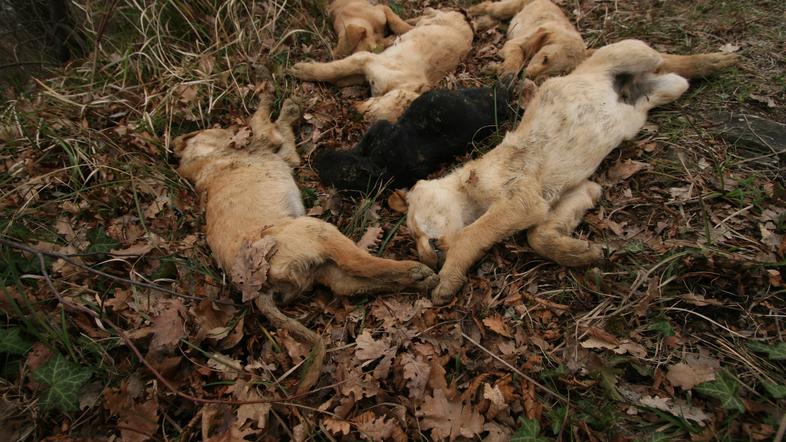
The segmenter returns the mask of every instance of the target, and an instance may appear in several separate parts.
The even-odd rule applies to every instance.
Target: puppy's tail
[[[262,314],[276,327],[285,330],[291,334],[308,342],[312,348],[310,359],[297,390],[298,395],[308,392],[318,381],[323,365],[326,352],[324,343],[320,336],[306,327],[296,320],[285,315],[278,309],[272,295],[268,293],[264,293],[255,298],[255,304]]]

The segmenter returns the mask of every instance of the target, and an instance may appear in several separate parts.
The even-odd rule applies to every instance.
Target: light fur
[[[445,255],[439,284],[431,294],[435,303],[446,303],[463,284],[467,271],[489,247],[515,232],[528,229],[528,242],[537,253],[565,265],[586,265],[602,257],[602,247],[569,236],[586,212],[600,196],[600,186],[587,180],[605,157],[624,140],[632,138],[644,126],[650,108],[675,100],[688,88],[687,80],[675,74],[655,74],[663,60],[660,54],[641,41],[627,40],[600,49],[568,75],[547,80],[538,88],[517,129],[508,133],[496,148],[440,179],[418,182],[407,196],[409,207],[407,223],[416,241],[421,260],[433,266],[438,264],[438,253],[432,246],[436,241]],[[629,97],[619,93],[619,75],[632,77]]]
[[[389,47],[380,53],[358,52],[343,59],[325,63],[313,62],[296,63],[291,69],[291,73],[301,80],[330,82],[340,86],[369,82],[372,97],[356,106],[371,121],[384,119],[395,121],[412,101],[424,92],[430,89],[446,75],[454,70],[470,49],[473,38],[473,31],[463,14],[455,11],[439,11],[430,9],[417,19],[416,27],[401,36]]]
[[[334,57],[341,58],[360,51],[376,51],[390,45],[395,37],[403,34],[412,29],[412,25],[405,22],[388,5],[373,5],[366,0],[334,0],[328,7],[328,12],[333,21],[333,26],[338,38],[338,43],[331,53]],[[386,26],[394,35],[386,36]]]
[[[470,8],[467,13],[472,16],[489,16],[498,20],[511,19],[507,33],[507,40],[500,52],[503,62],[498,68],[502,75],[517,75],[525,65],[526,77],[538,82],[549,77],[568,74],[585,59],[592,54],[593,49],[587,49],[583,38],[560,8],[549,0],[503,0],[498,2],[485,1]],[[662,54],[663,62],[660,68],[661,73],[675,73],[688,79],[705,77],[720,69],[738,63],[739,57],[735,54],[718,52],[714,53],[681,56],[681,55]]]
[[[358,247],[334,226],[316,218],[306,216],[300,192],[292,176],[292,167],[299,164],[292,125],[299,113],[297,105],[288,99],[277,121],[270,122],[267,105],[263,103],[250,121],[251,139],[247,146],[232,148],[232,140],[238,130],[230,129],[208,129],[179,138],[176,144],[181,160],[179,173],[194,183],[198,191],[205,196],[207,241],[222,269],[230,270],[244,241],[255,241],[265,237],[274,238],[277,250],[270,258],[269,289],[287,301],[309,290],[317,283],[327,286],[337,295],[348,295],[360,292],[393,291],[405,288],[425,288],[434,281],[433,274],[426,266],[414,261],[397,261],[375,257]]]

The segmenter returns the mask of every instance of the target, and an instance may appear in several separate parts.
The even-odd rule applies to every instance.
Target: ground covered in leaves
[[[347,148],[359,139],[366,125],[350,106],[369,90],[300,83],[285,74],[287,66],[302,59],[328,60],[334,37],[320,1],[73,1],[73,13],[89,51],[63,66],[2,87],[0,125],[0,440],[457,440],[773,440],[786,429],[785,262],[784,130],[773,121],[786,121],[786,46],[784,4],[778,1],[561,1],[592,48],[627,37],[643,38],[657,49],[676,53],[738,51],[743,64],[695,84],[677,103],[654,111],[644,132],[612,154],[595,177],[604,187],[604,198],[576,234],[610,245],[607,259],[592,268],[566,269],[532,254],[522,233],[493,248],[471,273],[469,282],[450,306],[435,308],[424,294],[408,293],[338,299],[320,288],[285,311],[322,335],[329,349],[323,374],[314,391],[296,397],[294,390],[311,349],[269,325],[233,291],[211,258],[202,231],[204,220],[195,191],[176,174],[170,139],[195,129],[242,122],[255,105],[254,91],[266,80],[276,86],[277,105],[290,94],[306,98],[306,111],[297,134],[305,162],[295,173],[310,213],[336,224],[354,240],[379,236],[373,250],[382,257],[416,257],[402,214],[387,208],[383,193],[366,198],[342,197],[320,186],[307,160],[315,148]],[[491,83],[484,70],[504,41],[504,27],[480,31],[468,59],[440,85],[449,88]],[[414,0],[391,5],[406,18],[448,1]],[[506,128],[473,153],[490,149]]]

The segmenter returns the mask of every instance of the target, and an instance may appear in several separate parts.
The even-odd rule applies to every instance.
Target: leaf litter
[[[361,86],[345,91],[321,84],[293,82],[284,75],[290,63],[308,58],[327,60],[330,32],[312,40],[297,29],[324,29],[320,18],[299,5],[281,10],[268,3],[228,3],[223,11],[200,1],[189,7],[174,1],[168,22],[155,22],[133,2],[119,1],[116,11],[85,8],[88,27],[107,19],[107,34],[91,60],[78,60],[30,84],[22,95],[5,88],[0,118],[3,237],[17,238],[46,251],[69,254],[72,261],[132,282],[113,281],[60,258],[46,258],[54,285],[67,299],[105,315],[97,319],[60,309],[32,256],[3,245],[0,350],[5,361],[0,387],[8,413],[0,417],[0,428],[38,440],[71,440],[108,435],[125,440],[301,440],[327,438],[345,440],[482,439],[489,440],[630,440],[637,437],[707,440],[707,434],[761,440],[776,435],[786,396],[782,324],[784,308],[782,262],[786,252],[782,166],[746,155],[743,146],[725,141],[713,124],[712,113],[728,108],[783,122],[783,91],[761,78],[786,66],[778,44],[759,23],[772,23],[784,12],[706,10],[685,4],[624,2],[606,9],[601,2],[583,2],[568,15],[579,22],[591,46],[628,37],[643,38],[660,50],[678,53],[719,50],[744,53],[747,65],[700,82],[701,91],[653,114],[645,130],[604,162],[595,178],[604,184],[604,199],[577,230],[577,236],[612,245],[606,260],[589,269],[565,269],[532,255],[522,234],[493,247],[450,308],[435,308],[426,297],[407,293],[336,298],[321,288],[281,309],[315,333],[328,349],[313,390],[298,396],[297,389],[318,357],[307,340],[258,315],[251,302],[266,296],[267,260],[277,245],[267,242],[250,244],[234,272],[224,276],[213,263],[201,229],[200,200],[173,170],[171,138],[200,128],[234,126],[254,105],[254,91],[264,80],[275,83],[277,100],[289,95],[306,96],[306,117],[297,130],[306,164],[295,173],[300,188],[314,196],[308,213],[334,223],[363,247],[392,258],[415,258],[406,224],[399,224],[406,207],[402,197],[357,201],[321,187],[307,160],[316,148],[348,148],[358,141],[366,128],[350,106],[369,92]],[[504,40],[504,28],[492,27],[479,33],[466,63],[440,85],[472,87],[490,83],[485,70]],[[149,363],[172,385],[192,395],[225,403],[207,404],[185,400],[167,389],[100,318],[121,324]],[[400,6],[406,18],[435,3],[418,0]],[[226,46],[216,49],[212,24],[227,32]],[[181,298],[133,283],[149,282],[193,298]],[[250,133],[237,129],[232,140],[236,148],[247,146]],[[113,31],[127,28],[135,54]],[[673,36],[684,34],[690,22],[691,47]],[[170,34],[178,23],[189,38]],[[138,22],[160,39],[139,33]]]

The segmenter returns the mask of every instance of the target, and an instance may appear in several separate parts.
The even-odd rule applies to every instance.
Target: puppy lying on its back
[[[292,168],[300,163],[291,126],[299,114],[298,106],[289,100],[284,103],[279,119],[273,124],[269,119],[266,99],[262,103],[250,122],[250,137],[246,129],[206,129],[175,139],[176,153],[180,158],[180,174],[194,183],[197,189],[206,199],[206,234],[208,243],[219,264],[241,288],[251,285],[262,292],[256,302],[261,311],[278,327],[286,328],[312,343],[324,356],[324,347],[318,336],[293,320],[287,320],[275,307],[273,295],[280,295],[285,302],[308,291],[316,284],[324,285],[340,296],[363,292],[396,291],[404,288],[427,289],[436,284],[436,277],[428,267],[415,261],[397,261],[375,257],[358,247],[334,226],[316,218],[306,216],[300,193],[292,176]],[[300,386],[300,391],[305,391],[316,382],[322,360],[317,356]],[[248,145],[237,145],[245,138]]]
[[[499,82],[495,88],[471,88],[455,90],[432,90],[415,99],[395,124],[383,119],[374,123],[357,146],[348,151],[318,150],[313,164],[323,183],[344,190],[367,192],[382,184],[390,182],[393,188],[409,187],[419,180],[425,178],[444,163],[459,155],[464,154],[474,141],[480,141],[490,134],[502,123],[508,120],[515,111],[512,101],[513,82]]]
[[[362,84],[367,81],[371,87],[372,97],[356,106],[371,121],[383,119],[395,121],[412,101],[442,79],[445,75],[454,70],[464,56],[469,52],[473,38],[473,30],[462,13],[454,11],[438,11],[429,9],[424,15],[418,18],[416,26],[398,39],[394,44],[378,54],[367,52],[358,52],[343,59],[325,63],[303,62],[295,64],[291,69],[291,73],[301,80],[331,82],[340,86]]]
[[[468,14],[472,16],[488,15],[499,20],[512,19],[509,25],[506,42],[501,51],[503,62],[500,70],[502,74],[515,75],[526,65],[526,74],[528,78],[537,81],[550,77],[569,73],[592,53],[593,49],[587,49],[582,37],[559,7],[549,0],[503,0],[496,2],[485,1],[469,8]],[[721,68],[733,65],[738,62],[738,55],[719,52],[684,56],[667,54],[661,54],[663,61],[658,71],[662,73],[675,73],[686,78],[698,78],[706,76]]]
[[[393,40],[385,37],[386,24],[395,35],[402,35],[413,27],[404,21],[386,5],[372,5],[366,0],[335,0],[328,6],[328,12],[333,20],[333,26],[338,38],[338,43],[332,52],[333,56],[339,58],[361,51],[374,51],[379,48],[388,46]]]
[[[418,182],[407,196],[409,207],[407,223],[416,241],[421,260],[435,266],[439,258],[433,247],[435,241],[446,253],[439,284],[432,294],[433,302],[445,304],[464,283],[466,273],[487,248],[518,231],[528,229],[528,241],[536,252],[565,265],[585,265],[602,257],[601,247],[570,236],[586,210],[592,207],[600,194],[600,187],[588,179],[607,155],[623,141],[636,135],[646,121],[648,111],[653,107],[673,101],[688,89],[687,80],[675,74],[655,74],[663,61],[660,54],[640,41],[627,40],[599,49],[567,76],[549,79],[539,87],[516,129],[510,132],[496,148],[440,179]]]

